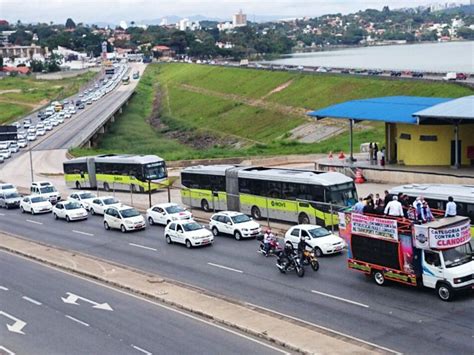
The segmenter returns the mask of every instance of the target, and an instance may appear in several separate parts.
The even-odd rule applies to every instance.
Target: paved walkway
[[[65,270],[91,278],[134,293],[142,295],[212,320],[218,323],[267,340],[291,351],[309,354],[362,354],[393,353],[386,349],[307,323],[269,312],[236,300],[229,299],[210,294],[203,290],[162,278],[158,275],[150,274],[124,266],[98,259],[76,252],[72,252],[26,240],[6,234],[0,234],[0,249],[24,256],[53,266]]]

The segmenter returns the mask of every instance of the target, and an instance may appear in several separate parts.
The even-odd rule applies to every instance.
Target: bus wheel
[[[75,185],[76,187],[76,189],[81,189],[81,185],[79,181],[76,181]]]
[[[300,213],[298,217],[298,223],[301,224],[310,224],[310,220],[307,214],[305,213]]]
[[[210,210],[208,201],[205,199],[204,198],[201,202],[201,207],[204,211],[209,212]]]
[[[385,283],[385,278],[382,272],[383,271],[377,270],[376,269],[373,273],[373,278],[376,284],[380,286],[383,286]]]
[[[261,212],[259,208],[257,206],[253,206],[251,210],[251,214],[254,219],[259,220],[262,218]]]
[[[106,181],[103,185],[104,190],[108,192],[109,190],[110,192],[110,188],[108,183]]]

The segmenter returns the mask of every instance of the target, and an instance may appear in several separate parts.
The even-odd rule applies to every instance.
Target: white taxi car
[[[294,248],[297,248],[301,236],[305,237],[308,245],[315,250],[315,253],[318,257],[322,255],[338,253],[342,252],[346,244],[342,238],[334,234],[322,227],[317,225],[303,224],[291,227],[285,234],[285,244],[291,243]]]
[[[122,206],[118,207],[110,207],[105,210],[104,217],[104,227],[106,230],[115,229],[120,229],[122,233],[129,231],[137,230],[141,230],[145,229],[146,225],[144,217],[138,212],[135,208],[127,206]]]
[[[56,203],[52,210],[55,219],[60,219],[58,218],[64,219],[68,222],[76,220],[82,220],[87,219],[88,213],[82,206],[78,201],[72,200],[66,200],[68,201],[63,201]]]
[[[164,203],[155,205],[148,209],[147,208],[146,217],[150,225],[159,224],[166,225],[173,221],[180,220],[188,220],[192,219],[192,213],[188,211],[179,205],[174,203]]]
[[[89,210],[90,206],[94,199],[97,199],[97,195],[93,193],[87,192],[81,192],[79,193],[74,193],[69,196],[69,199],[77,200],[81,205],[81,206],[87,210]]]
[[[52,205],[50,201],[46,198],[42,196],[31,195],[23,198],[20,204],[20,209],[22,213],[28,212],[32,214],[32,215],[40,213],[48,213],[52,211]]]
[[[226,234],[233,235],[236,240],[240,240],[242,238],[254,238],[260,236],[262,232],[261,227],[258,223],[254,221],[248,216],[242,213],[233,211],[222,211],[213,215],[210,220],[209,226],[214,236],[218,236],[220,234]]]
[[[174,242],[178,243],[185,244],[187,248],[205,245],[212,244],[214,240],[214,237],[211,232],[204,227],[193,220],[187,220],[183,221],[178,221],[172,222],[166,226],[164,231],[166,242],[171,245]]]
[[[92,201],[89,205],[89,210],[92,215],[97,214],[104,215],[104,213],[107,208],[114,207],[120,207],[122,204],[112,196],[101,196],[103,197],[98,197],[92,200]]]

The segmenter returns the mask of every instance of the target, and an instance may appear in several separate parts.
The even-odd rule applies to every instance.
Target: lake
[[[395,70],[405,70],[429,72],[463,72],[474,73],[474,41],[464,42],[452,42],[383,46],[355,48],[308,53],[295,54],[270,62],[275,64],[284,65],[321,66],[335,68],[353,68]]]

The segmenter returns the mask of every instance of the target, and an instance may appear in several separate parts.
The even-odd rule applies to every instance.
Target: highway
[[[98,284],[4,252],[0,252],[0,269],[10,271],[0,273],[0,354],[7,354],[159,354],[276,354],[285,352],[260,341],[213,324],[207,321],[163,305]]]
[[[432,290],[422,290],[396,284],[379,287],[362,275],[346,268],[345,254],[320,258],[321,269],[316,273],[307,267],[305,278],[299,278],[294,274],[280,274],[275,266],[275,258],[266,258],[256,253],[258,243],[254,240],[237,241],[230,237],[219,236],[213,246],[189,250],[179,245],[166,245],[162,227],[152,226],[141,232],[123,234],[118,231],[105,231],[100,216],[90,216],[87,221],[72,223],[54,220],[51,215],[32,215],[22,214],[17,210],[1,210],[0,215],[0,230],[59,247],[88,254],[200,287],[225,296],[240,300],[365,340],[403,353],[458,354],[472,354],[473,334],[472,328],[473,308],[472,295],[462,295],[452,303],[446,303],[439,300]]]

